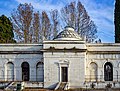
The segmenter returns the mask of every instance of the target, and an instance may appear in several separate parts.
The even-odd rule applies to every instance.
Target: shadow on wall
[[[56,83],[52,85],[47,88],[47,89],[54,90],[58,84],[59,83]]]

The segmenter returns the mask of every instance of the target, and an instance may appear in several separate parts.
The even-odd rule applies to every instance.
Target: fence
[[[0,74],[0,82],[9,81],[32,81],[39,82],[43,82],[44,80],[43,76],[39,75],[35,76],[37,75],[33,75],[25,76],[26,78],[25,80],[24,76],[22,76],[18,78],[17,76],[13,75],[7,75],[1,76]]]
[[[100,82],[109,81],[120,82],[120,75],[114,75],[106,78],[106,76],[102,75],[85,75],[85,81],[88,82]]]

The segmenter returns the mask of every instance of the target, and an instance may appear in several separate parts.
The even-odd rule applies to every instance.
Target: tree
[[[30,4],[24,3],[26,4],[19,4],[19,5],[16,11],[12,12],[12,14],[11,18],[12,16],[11,20],[12,18],[13,28],[18,42],[29,43],[31,43],[31,39],[32,35],[31,37],[32,33],[32,25],[31,27],[33,16],[33,6]]]
[[[58,10],[54,9],[56,10],[53,10],[50,12],[51,16],[51,25],[52,35],[52,39],[53,39],[57,36],[59,29],[59,25],[60,27],[59,22],[59,17]]]
[[[20,4],[17,9],[17,10],[12,13],[12,18],[11,18],[13,25],[14,31],[18,42],[29,43],[37,43],[45,39],[50,40],[55,38],[59,31],[61,26],[66,25],[63,27],[67,26],[70,26],[75,28],[75,29],[82,38],[88,42],[92,42],[96,39],[96,35],[97,31],[96,27],[94,23],[90,18],[87,13],[84,7],[81,3],[82,2],[78,1],[77,5],[76,2],[72,2],[68,5],[67,5],[61,9],[61,13],[62,14],[58,13],[58,10],[54,10],[50,11],[50,16],[48,12],[44,11],[40,12],[42,13],[36,12],[34,12],[33,6],[30,4],[24,3],[26,4]],[[58,20],[60,19],[61,16],[62,18],[62,20]]]
[[[14,37],[13,28],[12,24],[8,18],[4,15],[3,15],[1,16],[0,17],[0,43],[15,43],[15,40],[13,39]]]
[[[50,40],[51,38],[51,32],[52,34],[51,29],[51,25],[50,20],[46,12],[47,11],[42,11],[42,18],[40,19],[42,19],[41,23],[42,29],[41,33],[42,31],[42,37],[44,37],[43,41],[45,39],[46,39]]]
[[[50,39],[52,38],[51,23],[47,13],[45,12],[47,11],[42,11],[41,15],[39,12],[34,12],[33,6],[30,4],[24,3],[26,4],[20,4],[17,9],[18,10],[14,10],[14,12],[12,12],[11,20],[12,20],[14,31],[18,42],[27,43],[38,43],[42,41],[44,37],[45,40],[46,39]]]
[[[96,36],[97,30],[96,25],[94,23],[90,18],[90,15],[89,17],[84,7],[79,0],[76,5],[76,2],[72,2],[68,5],[67,5],[63,8],[61,9],[61,13],[62,19],[66,25],[73,27],[74,27],[78,34],[85,40],[87,41],[85,42],[92,42],[98,37]]]
[[[114,19],[115,31],[115,43],[120,43],[120,0],[116,0],[115,5],[114,15]]]
[[[41,35],[42,37],[41,32],[41,27],[40,20],[41,20],[39,12],[35,12],[37,13],[34,13],[33,20],[33,31],[34,29],[33,33],[32,37],[33,35],[33,40],[32,38],[33,42],[34,43],[39,43],[41,40]]]

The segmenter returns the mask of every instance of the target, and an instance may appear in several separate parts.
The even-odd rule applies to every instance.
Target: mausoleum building
[[[21,83],[23,87],[37,87],[55,89],[59,89],[60,87],[64,89],[75,88],[84,88],[88,87],[88,88],[92,87],[97,88],[105,88],[106,86],[110,86],[114,88],[120,88],[120,44],[112,43],[94,43],[96,44],[91,43],[87,43],[75,32],[73,28],[67,27],[62,31],[52,40],[44,40],[43,42],[36,44],[0,44],[0,77],[1,87],[3,83],[4,84],[7,85],[6,88],[10,86],[6,84]]]

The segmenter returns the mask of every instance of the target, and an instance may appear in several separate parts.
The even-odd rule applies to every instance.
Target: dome
[[[74,31],[74,28],[68,27],[66,27],[65,30],[64,30],[57,35],[54,39],[55,40],[82,40],[82,37],[81,39],[77,32]]]

